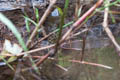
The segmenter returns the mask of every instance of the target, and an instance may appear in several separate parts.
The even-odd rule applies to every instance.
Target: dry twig
[[[116,48],[119,53],[120,51],[120,47],[118,43],[116,41],[111,31],[108,26],[108,17],[109,9],[110,8],[106,7],[104,13],[105,11],[104,16],[103,27],[106,32],[108,36],[109,37]],[[108,1],[105,6],[109,5],[109,0]]]
[[[71,62],[78,63],[91,65],[101,67],[109,69],[112,69],[112,67],[101,64],[93,63],[84,61],[72,60],[68,60]]]

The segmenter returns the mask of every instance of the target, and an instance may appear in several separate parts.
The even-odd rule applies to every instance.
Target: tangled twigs
[[[99,0],[96,4],[91,7],[87,12],[74,23],[71,28],[67,31],[65,35],[63,36],[61,41],[63,41],[69,36],[73,29],[74,29],[82,23],[86,18],[88,16],[99,6],[103,3],[104,0]]]
[[[73,30],[84,21],[86,17],[90,15],[95,9],[103,3],[103,0],[99,0],[96,4],[91,7],[81,18],[76,21],[66,33],[62,38],[60,41],[60,43],[64,42],[70,34],[72,31]],[[37,65],[41,64],[41,62],[42,62],[47,59],[47,58],[50,54],[49,53],[45,55],[45,57],[38,62]],[[51,51],[50,50],[50,52],[51,52]]]
[[[102,4],[103,0],[99,0],[94,6],[93,4],[93,7],[88,10],[81,18],[77,20],[67,32],[62,38],[60,41],[60,43],[64,42],[67,38],[67,36],[69,36],[72,31],[73,30],[84,21],[86,17],[90,15],[96,8]],[[27,47],[31,42],[31,41],[35,36],[37,32],[37,29],[42,25],[45,20],[47,16],[50,12],[49,12],[54,4],[53,2],[51,3],[50,4],[50,5],[43,16],[39,22],[38,26],[37,26],[30,37],[30,38],[27,43]],[[56,45],[55,44],[45,47],[40,48],[33,50],[21,53],[20,55],[15,55],[17,56],[21,56],[22,55],[31,53],[39,51],[44,49],[51,48],[52,48]],[[51,53],[49,53],[47,54],[41,58],[41,60],[36,64],[38,65],[42,63],[43,61],[47,59],[50,54],[51,56]],[[56,2],[56,0],[51,0],[54,1]],[[54,50],[52,49],[51,49],[52,51]]]
[[[104,18],[103,27],[105,30],[107,34],[115,46],[118,52],[120,52],[120,47],[118,43],[116,41],[113,35],[108,26],[108,16],[109,8],[108,7],[106,8],[105,9],[104,13],[105,11],[104,16]],[[109,0],[108,1],[106,0],[106,6],[109,5]]]
[[[50,0],[50,4],[44,14],[36,27],[32,33],[29,39],[26,44],[28,46],[29,46],[32,40],[35,36],[37,32],[37,31],[44,22],[51,11],[51,10],[53,6],[56,2],[56,0]]]

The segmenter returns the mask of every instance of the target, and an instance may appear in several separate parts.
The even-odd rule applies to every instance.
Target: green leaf
[[[37,23],[28,17],[24,16],[25,20],[26,19],[36,26],[37,26]]]
[[[22,37],[21,36],[21,35],[13,23],[8,19],[1,13],[0,14],[0,21],[1,21],[5,24],[6,24],[9,29],[10,29],[17,39],[24,50],[25,51],[27,51],[28,50],[26,46]]]
[[[28,18],[27,20],[25,16],[25,20],[27,32],[30,32],[30,28]]]
[[[115,23],[116,23],[116,21],[113,15],[111,14],[113,13],[110,13],[111,19],[112,17],[112,22]]]
[[[61,8],[56,6],[56,8],[57,8],[60,15],[61,17],[63,14],[63,12]]]
[[[12,56],[6,61],[9,63],[14,61],[18,58],[16,56]]]
[[[5,56],[0,56],[0,60],[1,58],[8,66],[9,67],[14,71],[14,69],[8,62],[5,58],[7,57]],[[2,51],[1,54],[6,54],[6,51]]]
[[[35,10],[35,11],[37,22],[38,24],[39,21],[39,11],[36,7]]]
[[[80,17],[82,8],[81,6],[78,11],[78,15],[76,16]]]

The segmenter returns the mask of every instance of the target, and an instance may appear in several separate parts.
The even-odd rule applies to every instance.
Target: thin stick
[[[36,65],[38,66],[49,57],[50,53],[47,54],[40,59],[40,61],[38,61]]]
[[[71,62],[79,63],[83,64],[87,64],[95,66],[101,67],[109,69],[112,69],[112,67],[106,65],[100,64],[89,62],[84,61],[72,60],[68,60]]]
[[[85,52],[85,48],[86,40],[86,33],[83,37],[82,48],[82,50],[81,61],[83,61]],[[80,53],[81,55],[81,52]]]
[[[31,49],[32,48],[39,43],[50,36],[51,35],[55,33],[56,32],[52,32],[50,33],[39,40],[34,43],[30,48]]]
[[[57,67],[64,71],[68,71],[69,70],[60,65],[56,64],[56,68]]]
[[[21,53],[15,56],[20,56],[25,54],[29,54],[35,52],[36,52],[50,48],[54,47],[56,45],[54,44],[52,45],[50,45],[45,47],[39,48],[32,50]]]

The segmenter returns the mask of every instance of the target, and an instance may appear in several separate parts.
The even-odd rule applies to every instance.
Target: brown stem
[[[86,36],[87,35],[83,36],[82,50],[81,61],[83,61],[85,48]]]

